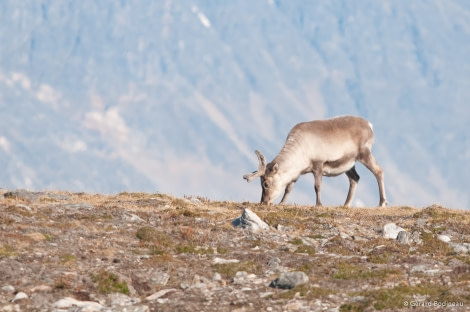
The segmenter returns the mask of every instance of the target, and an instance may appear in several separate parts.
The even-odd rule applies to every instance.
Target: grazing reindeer
[[[365,165],[375,176],[378,182],[380,197],[379,206],[387,206],[383,177],[383,172],[372,155],[371,150],[374,140],[372,125],[367,121],[359,117],[349,116],[342,116],[330,119],[307,122],[297,124],[290,132],[282,149],[272,162],[267,165],[265,158],[259,151],[255,151],[259,161],[258,171],[243,176],[249,183],[257,177],[261,177],[262,194],[261,203],[270,204],[285,190],[284,195],[280,203],[284,203],[289,193],[292,189],[299,176],[311,172],[315,179],[316,206],[322,206],[320,195],[322,176],[335,176],[345,173],[349,179],[350,185],[344,206],[349,206],[351,202],[359,180],[359,176],[355,169],[355,162],[358,161]]]

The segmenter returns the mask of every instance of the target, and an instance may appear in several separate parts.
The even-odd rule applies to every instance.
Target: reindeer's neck
[[[290,134],[287,139],[285,144],[281,150],[271,163],[278,163],[280,170],[284,172],[289,175],[299,175],[310,165],[308,158],[305,157],[305,152],[301,147],[305,145],[298,141],[300,137],[294,134]]]

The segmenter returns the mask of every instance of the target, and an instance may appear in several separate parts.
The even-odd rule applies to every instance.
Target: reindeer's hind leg
[[[387,202],[385,192],[384,180],[383,175],[383,171],[377,163],[370,150],[371,149],[366,149],[362,151],[358,160],[368,168],[374,175],[376,177],[379,189],[380,199],[379,206],[383,207],[387,205]]]
[[[346,172],[346,174],[348,177],[350,184],[349,190],[347,196],[344,206],[349,207],[353,197],[354,196],[358,181],[359,181],[360,177],[356,171],[354,165],[351,169]]]

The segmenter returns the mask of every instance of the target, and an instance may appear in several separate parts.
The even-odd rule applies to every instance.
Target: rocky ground
[[[3,190],[0,194],[0,311],[119,311],[375,311],[415,310],[470,311],[470,212],[453,210],[435,206],[419,209],[408,207],[364,208],[285,206],[263,206],[251,203],[217,202],[198,197],[176,198],[162,194],[126,193],[115,195],[96,195],[80,193],[11,191]]]

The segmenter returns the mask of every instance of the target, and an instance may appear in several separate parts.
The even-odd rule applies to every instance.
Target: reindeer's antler
[[[255,150],[255,152],[258,158],[259,162],[258,170],[248,174],[247,174],[242,177],[248,181],[246,182],[251,182],[252,180],[265,174],[266,166],[266,160],[264,156],[257,150]]]

